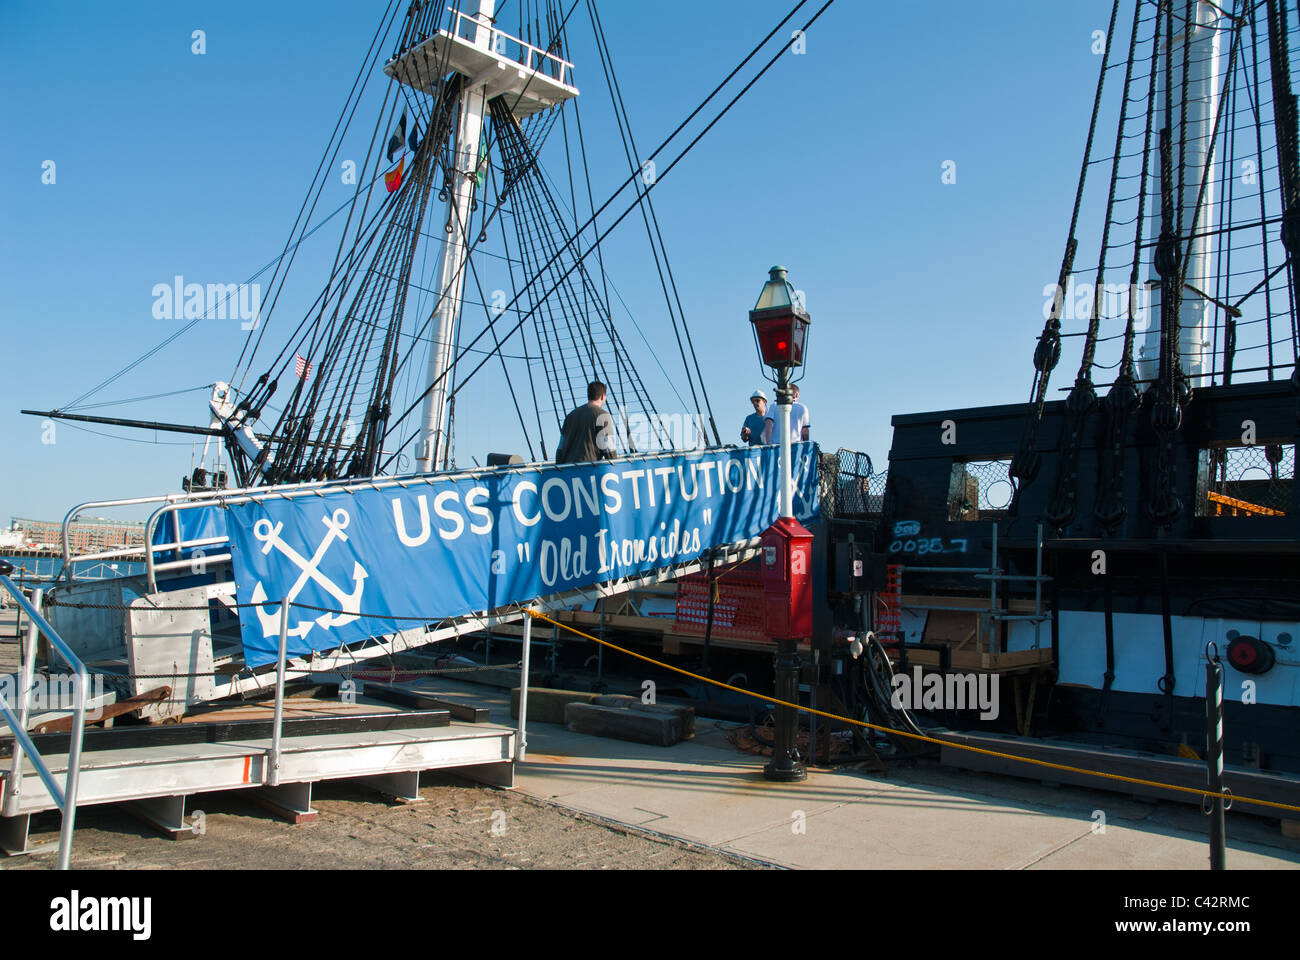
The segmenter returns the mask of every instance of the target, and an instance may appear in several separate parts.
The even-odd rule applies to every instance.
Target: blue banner
[[[228,507],[227,521],[239,601],[241,624],[246,663],[256,667],[276,661],[282,598],[301,605],[289,609],[289,655],[319,652],[420,625],[385,617],[419,617],[428,622],[481,613],[695,559],[711,548],[758,537],[777,518],[778,448],[756,447],[509,471],[415,480],[404,486],[341,489],[293,499],[272,499]],[[805,443],[794,445],[795,515],[811,521],[818,513],[815,446]]]

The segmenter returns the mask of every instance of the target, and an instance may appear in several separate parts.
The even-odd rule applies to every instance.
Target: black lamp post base
[[[763,768],[764,779],[775,782],[801,782],[807,780],[807,771],[803,765],[788,758],[774,759]]]
[[[798,726],[798,713],[793,707],[777,706],[775,712],[774,744],[772,759],[763,769],[765,779],[776,782],[800,782],[807,779],[807,770],[798,760],[797,742]],[[776,699],[793,705],[798,699],[798,679],[800,662],[795,641],[790,639],[779,640],[775,659]]]

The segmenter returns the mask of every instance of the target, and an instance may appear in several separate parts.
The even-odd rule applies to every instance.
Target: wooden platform
[[[177,839],[193,834],[184,814],[188,797],[209,792],[252,789],[256,800],[290,822],[305,822],[316,815],[311,806],[312,783],[324,780],[359,780],[391,798],[417,800],[420,772],[455,768],[459,774],[499,787],[513,787],[516,729],[496,724],[452,721],[448,711],[412,711],[372,702],[348,703],[286,700],[278,785],[272,785],[272,709],[266,704],[244,704],[189,717],[182,723],[87,731],[78,791],[78,807],[121,802],[160,831]],[[20,769],[15,816],[0,817],[0,850],[9,854],[26,853],[30,816],[58,808],[28,757]],[[67,769],[67,734],[42,737],[37,744],[56,781],[62,785]],[[0,789],[8,785],[9,764],[0,769]]]

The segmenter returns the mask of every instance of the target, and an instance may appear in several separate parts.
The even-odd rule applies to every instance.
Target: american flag
[[[296,373],[299,379],[305,380],[310,377],[312,370],[312,364],[300,355],[295,355],[295,367]]]

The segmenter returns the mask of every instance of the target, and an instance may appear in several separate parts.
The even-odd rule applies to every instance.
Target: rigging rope
[[[1119,8],[1119,0],[1114,0],[1096,90],[1071,220],[1052,308],[1034,355],[1035,379],[1020,445],[1009,468],[1009,476],[1017,488],[1007,514],[1015,515],[1023,488],[1037,476],[1042,459],[1036,450],[1038,432],[1051,374],[1060,358],[1060,317],[1077,247],[1076,233],[1110,57],[1111,43]]]
[[[795,42],[797,35],[784,43],[780,49],[761,69],[720,111],[691,142],[687,144],[659,175],[654,186],[660,185],[677,165],[699,142],[775,64]],[[671,134],[649,158],[653,160],[716,95],[745,64],[752,59],[808,0],[801,0],[798,4],[753,52],[742,61],[742,66],[733,71],[713,93]],[[580,264],[604,238],[618,226],[638,205],[639,201],[634,201],[615,221],[599,234],[592,247],[588,247],[576,260]],[[808,30],[836,0],[827,0],[803,27],[802,32],[806,34]],[[611,205],[635,177],[631,177],[623,183],[611,198],[593,215],[593,219]],[[532,311],[521,318],[510,332],[511,334],[533,315]],[[581,231],[567,241],[562,251],[573,245],[580,235]],[[401,443],[398,448],[398,452],[415,438],[411,437]],[[471,378],[484,365],[484,361],[477,365],[470,375]],[[548,297],[559,284],[550,288],[543,298]],[[430,392],[437,386],[437,380],[424,393]],[[518,294],[509,306],[514,306],[520,298]],[[524,289],[530,289],[534,281],[530,281]],[[386,462],[390,464],[396,453]],[[590,219],[583,229],[590,225]],[[480,334],[474,343],[484,335]]]

